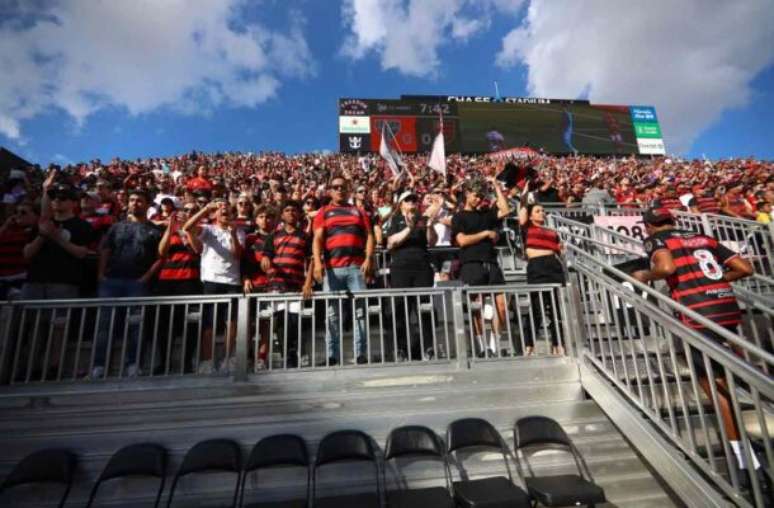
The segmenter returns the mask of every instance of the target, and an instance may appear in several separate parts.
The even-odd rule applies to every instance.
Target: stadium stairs
[[[323,371],[273,372],[250,376],[249,382],[237,383],[225,378],[152,380],[39,387],[22,387],[0,394],[0,477],[5,477],[14,464],[32,451],[52,447],[70,449],[80,457],[73,488],[66,507],[84,506],[93,483],[112,454],[122,446],[140,442],[156,442],[170,450],[168,481],[162,504],[166,503],[170,479],[186,451],[195,443],[210,438],[231,438],[241,444],[244,459],[259,438],[278,433],[296,433],[305,439],[312,456],[322,436],[338,429],[359,429],[371,435],[382,449],[390,429],[409,424],[427,425],[443,437],[448,423],[463,417],[482,417],[495,424],[512,450],[515,420],[528,415],[544,415],[556,419],[568,432],[588,464],[595,481],[604,488],[608,501],[604,506],[641,508],[683,505],[668,490],[636,450],[582,387],[580,366],[570,357],[531,357],[491,362],[409,365],[337,369]],[[229,506],[235,478],[222,473],[184,478],[176,491],[174,507]],[[245,503],[286,499],[304,492],[306,478],[300,470],[282,469],[260,474],[260,490],[256,490],[255,475],[248,476]],[[150,480],[118,480],[102,484],[95,506],[123,507],[152,506],[157,482]],[[324,472],[318,485],[320,495],[365,491],[374,487],[373,471],[368,467],[346,465]],[[530,461],[535,474],[559,474],[575,470],[570,455],[544,451]],[[411,487],[443,484],[443,471],[438,465],[417,463],[404,471]],[[479,454],[464,461],[470,478],[505,472],[496,454]],[[18,506],[51,507],[40,500],[47,490],[37,487],[23,493],[28,502]],[[395,488],[395,470],[387,468],[387,488]]]

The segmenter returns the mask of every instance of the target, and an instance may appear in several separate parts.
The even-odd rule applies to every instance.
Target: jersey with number
[[[690,231],[674,229],[658,232],[644,240],[644,247],[651,259],[656,252],[666,248],[672,256],[677,271],[666,279],[674,300],[718,324],[726,327],[738,325],[742,316],[730,283],[723,280],[724,271],[723,266],[737,255],[713,238]],[[681,314],[680,319],[688,326],[695,329],[704,329],[703,325]]]

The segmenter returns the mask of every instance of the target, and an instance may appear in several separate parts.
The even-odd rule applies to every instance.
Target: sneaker
[[[105,371],[104,367],[99,366],[95,366],[89,375],[87,375],[85,379],[90,380],[96,380],[101,379],[104,377],[104,373]]]
[[[435,356],[435,353],[433,347],[429,347],[425,349],[424,360],[427,360],[425,361],[433,360]]]
[[[358,365],[367,364],[368,362],[368,361],[367,357],[363,355],[359,355],[356,360],[356,362]]]
[[[259,358],[256,362],[254,366],[254,373],[258,373],[262,371],[266,370],[266,363],[264,360]]]
[[[236,370],[236,359],[233,355],[223,361],[219,366],[218,373],[224,375],[232,375]]]
[[[211,375],[214,373],[214,369],[212,360],[204,360],[199,363],[197,370],[197,374],[204,375]]]
[[[130,378],[134,378],[138,377],[142,375],[142,371],[137,364],[133,364],[129,365],[126,371],[126,376]]]

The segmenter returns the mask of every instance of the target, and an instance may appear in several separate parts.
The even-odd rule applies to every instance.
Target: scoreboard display
[[[378,152],[383,129],[389,135],[391,144],[404,153],[429,152],[443,118],[446,153],[492,153],[527,147],[551,154],[634,155],[664,155],[665,149],[655,110],[652,106],[597,105],[587,101],[510,97],[501,98],[470,96],[427,96],[405,95],[398,99],[367,99],[345,98],[339,100],[339,143],[341,152],[356,153]]]

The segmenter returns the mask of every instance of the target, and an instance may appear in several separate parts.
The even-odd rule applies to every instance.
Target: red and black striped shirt
[[[698,209],[700,213],[705,213],[720,214],[720,206],[718,200],[714,197],[695,197],[694,200],[694,204]]]
[[[552,230],[529,223],[526,230],[525,239],[525,244],[526,248],[549,250],[559,253],[561,250],[558,236],[556,232]]]
[[[264,248],[264,255],[270,258],[274,271],[269,278],[271,287],[283,291],[300,291],[304,283],[306,261],[311,255],[311,238],[299,228],[289,234],[284,228],[274,232],[265,239]]]
[[[161,268],[158,276],[159,280],[172,281],[184,281],[193,280],[198,281],[200,278],[200,256],[194,252],[192,248],[184,243],[178,231],[170,235],[167,254],[163,259]]]
[[[731,285],[723,279],[724,270],[723,266],[738,255],[713,238],[689,231],[671,229],[655,233],[644,241],[644,247],[651,259],[656,251],[668,248],[677,270],[666,279],[673,299],[719,325],[728,327],[739,325],[741,313]],[[681,314],[680,318],[688,326],[695,329],[704,329],[703,325]]]
[[[325,205],[314,218],[314,231],[323,228],[324,232],[324,253],[326,268],[333,268],[353,266],[361,266],[365,259],[365,250],[368,234],[371,229],[371,223],[365,212],[355,206],[345,206]]]
[[[20,276],[26,273],[27,269],[27,262],[23,255],[24,246],[33,239],[33,232],[28,228],[23,228],[15,225],[9,227],[0,238],[0,277],[9,277]]]
[[[658,208],[665,208],[671,210],[683,210],[684,208],[681,202],[678,198],[659,198],[653,201],[652,206]]]
[[[244,218],[236,217],[233,222],[236,227],[241,230],[247,235],[252,234],[255,230],[255,225],[253,220],[248,217]]]
[[[264,257],[265,240],[271,235],[258,232],[247,235],[245,240],[244,259],[242,266],[244,270],[244,276],[250,279],[256,289],[260,290],[268,288],[269,279],[265,272],[264,273],[260,266],[261,261]]]

